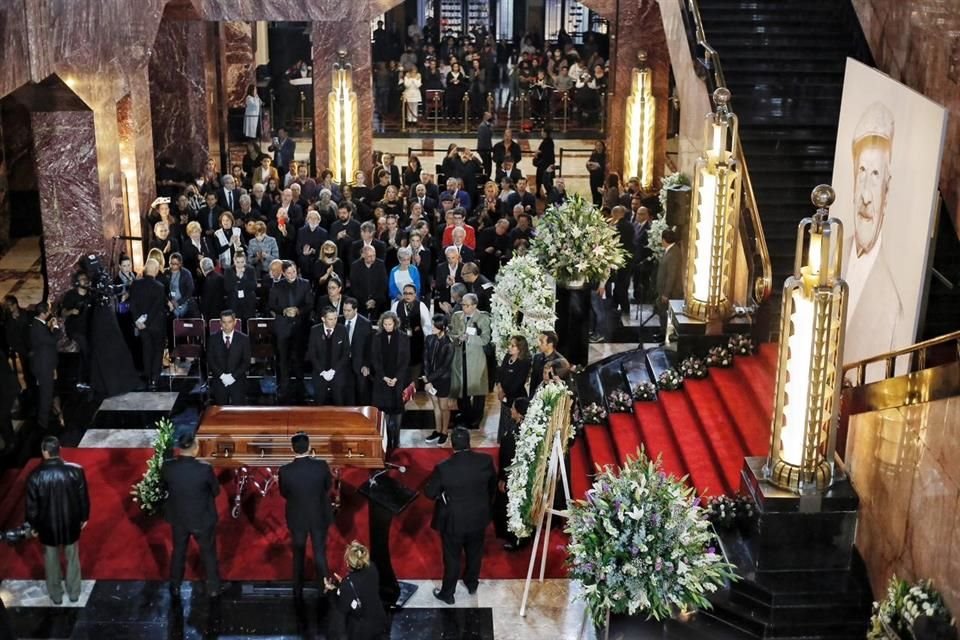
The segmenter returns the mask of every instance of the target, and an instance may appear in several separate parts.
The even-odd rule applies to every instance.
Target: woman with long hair
[[[410,357],[409,338],[399,331],[399,320],[397,314],[388,310],[379,317],[378,330],[372,340],[371,349],[371,357],[373,384],[372,403],[387,415],[388,451],[392,451],[399,447],[399,432],[404,408],[403,391],[407,384],[406,376],[408,371]]]
[[[211,238],[211,245],[217,257],[216,259],[223,270],[230,268],[233,264],[233,253],[243,249],[240,229],[235,226],[235,220],[232,213],[225,211],[219,215],[219,227]]]
[[[404,168],[402,177],[403,183],[408,189],[412,193],[416,184],[420,183],[421,179],[422,166],[419,158],[415,155],[410,155],[408,161],[408,165]]]
[[[602,192],[601,208],[605,213],[609,213],[613,208],[619,204],[620,199],[621,187],[619,174],[615,172],[611,172],[607,177]]]
[[[422,379],[433,409],[435,427],[431,434],[426,438],[426,442],[441,446],[446,443],[451,421],[451,412],[457,409],[457,398],[450,398],[452,367],[454,355],[454,346],[447,333],[448,319],[445,314],[435,314],[432,319],[433,334],[426,338],[424,350]]]
[[[604,179],[606,172],[606,148],[604,140],[597,140],[593,151],[589,157],[586,164],[589,174],[589,182],[594,205],[600,207],[603,201],[603,191]]]
[[[502,440],[504,433],[509,429],[511,422],[511,408],[515,399],[528,396],[526,386],[531,367],[531,361],[528,343],[525,337],[520,335],[515,335],[510,338],[507,351],[497,371],[495,391],[501,406],[501,410],[497,438],[498,443]]]
[[[313,278],[318,294],[321,295],[326,291],[327,285],[331,280],[337,280],[342,283],[346,281],[344,263],[338,256],[338,248],[335,242],[331,240],[327,240],[322,243],[319,253],[319,257],[313,266]]]

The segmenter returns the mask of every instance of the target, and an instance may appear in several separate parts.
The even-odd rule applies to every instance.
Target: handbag
[[[410,401],[413,397],[416,390],[415,381],[404,388],[401,395],[402,402],[405,404]]]

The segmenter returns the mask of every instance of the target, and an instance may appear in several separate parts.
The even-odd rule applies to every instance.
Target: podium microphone
[[[388,472],[392,469],[396,469],[401,473],[406,473],[406,467],[402,465],[398,465],[390,462],[384,461],[385,468],[376,472],[368,481],[370,486],[372,487],[377,485],[377,479]]]

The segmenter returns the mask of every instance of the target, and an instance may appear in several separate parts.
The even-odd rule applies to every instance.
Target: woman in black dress
[[[350,640],[378,640],[389,635],[388,618],[379,595],[379,575],[375,565],[371,563],[369,549],[355,540],[348,545],[344,555],[344,560],[350,572],[342,579],[335,575],[334,581],[326,579],[325,585],[332,597],[332,609],[335,614],[332,618],[338,621],[332,625],[330,637],[340,637],[339,623],[341,619],[345,624],[346,637]]]
[[[506,487],[509,467],[512,463],[516,452],[516,440],[520,424],[525,416],[529,405],[529,399],[522,397],[517,399],[507,407],[511,417],[508,429],[504,433],[498,452],[498,485],[493,507],[493,518],[497,537],[506,540],[502,547],[508,551],[515,551],[525,546],[529,542],[529,538],[520,539],[510,532],[507,525],[508,520],[507,513],[508,499]]]
[[[373,338],[371,346],[371,357],[373,384],[372,400],[374,405],[387,415],[388,450],[393,450],[399,447],[399,431],[404,408],[402,396],[403,390],[408,383],[405,379],[408,371],[410,354],[408,337],[399,331],[399,321],[396,313],[387,311],[380,316],[377,333]]]
[[[432,319],[433,334],[427,337],[424,348],[423,372],[422,379],[433,408],[435,428],[425,442],[443,445],[447,441],[452,410],[457,408],[457,400],[449,398],[450,392],[454,347],[447,334],[448,318],[445,314],[435,314]]]
[[[499,401],[501,405],[501,411],[497,437],[497,443],[501,442],[505,432],[509,429],[512,423],[511,414],[511,408],[515,399],[528,396],[526,385],[531,366],[528,343],[525,337],[517,335],[511,337],[509,342],[508,351],[497,371],[497,381],[495,389]]]
[[[241,327],[245,326],[246,320],[256,316],[257,292],[257,279],[255,270],[247,264],[245,251],[237,251],[233,257],[233,267],[224,272],[225,308],[232,309],[241,321]]]
[[[543,138],[534,157],[533,163],[536,167],[536,183],[537,197],[546,199],[550,191],[553,187],[553,180],[555,173],[555,166],[556,160],[554,139],[552,137],[552,128],[549,126],[544,126],[542,130]]]
[[[604,179],[606,172],[606,149],[604,141],[597,140],[593,151],[590,156],[586,165],[589,173],[589,181],[594,205],[599,208],[602,204]]]
[[[453,121],[460,121],[463,115],[463,99],[467,92],[469,87],[469,79],[461,68],[460,63],[456,61],[451,61],[451,69],[446,78],[445,100],[447,109],[447,117]]]

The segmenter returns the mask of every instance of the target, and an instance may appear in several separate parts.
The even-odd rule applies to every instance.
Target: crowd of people
[[[607,85],[609,43],[603,34],[587,32],[582,45],[576,45],[572,37],[561,29],[555,43],[546,43],[536,34],[526,34],[517,45],[496,42],[495,36],[482,28],[473,29],[467,37],[441,33],[434,19],[428,18],[425,25],[410,24],[405,34],[386,30],[381,21],[373,33],[372,55],[374,64],[375,111],[381,116],[401,116],[409,126],[416,126],[420,118],[430,115],[457,121],[467,115],[476,119],[485,111],[509,110],[517,100],[525,100],[525,117],[531,126],[547,124],[562,111],[565,98],[569,115],[583,126],[598,124]]]

